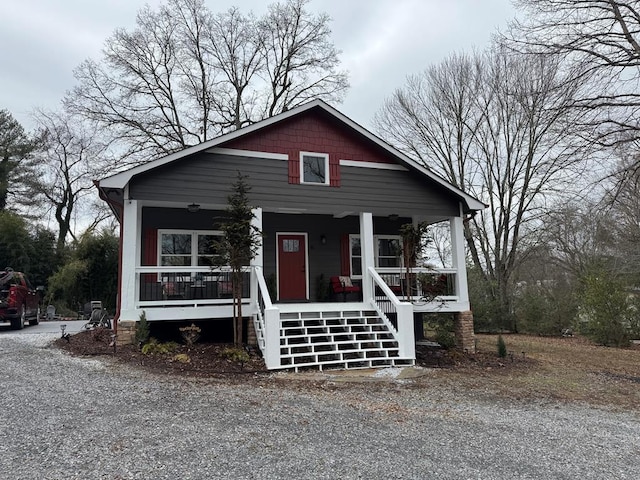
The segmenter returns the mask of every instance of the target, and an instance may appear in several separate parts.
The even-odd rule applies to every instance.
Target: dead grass
[[[438,374],[439,380],[452,381],[468,388],[474,388],[485,394],[514,399],[549,400],[586,403],[628,410],[640,410],[640,349],[618,349],[594,345],[580,337],[554,338],[517,335],[503,335],[510,355],[503,363],[503,367],[488,367],[471,363]],[[479,355],[491,355],[497,353],[497,335],[477,335]],[[512,354],[515,363],[521,365],[509,366]]]

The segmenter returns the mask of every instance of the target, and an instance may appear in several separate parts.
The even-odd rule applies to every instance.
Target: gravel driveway
[[[556,479],[565,478],[640,479],[640,418],[634,413],[616,413],[580,405],[521,403],[505,404],[477,392],[431,390],[382,375],[374,384],[305,383],[268,379],[239,383],[220,380],[194,380],[155,376],[102,360],[73,358],[47,345],[59,335],[4,332],[0,332],[0,479],[200,479],[217,478],[252,479],[355,478]]]

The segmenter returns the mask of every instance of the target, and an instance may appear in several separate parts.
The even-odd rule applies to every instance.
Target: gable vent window
[[[307,184],[314,184],[329,185],[329,154],[302,152],[301,151],[300,155],[301,183]]]

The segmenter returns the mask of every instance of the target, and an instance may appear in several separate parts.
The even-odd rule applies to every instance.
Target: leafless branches
[[[524,13],[521,20],[513,22],[510,29],[501,39],[504,44],[522,53],[559,56],[566,64],[580,64],[583,71],[590,76],[590,87],[575,99],[574,108],[597,111],[598,115],[591,124],[585,124],[585,129],[589,131],[592,141],[606,147],[639,139],[640,127],[637,120],[640,98],[638,91],[640,75],[640,3],[636,0],[517,0],[516,4]]]
[[[420,158],[424,164],[461,188],[485,202],[489,207],[467,223],[467,239],[473,262],[483,273],[487,284],[496,285],[495,297],[505,304],[512,276],[520,260],[520,243],[535,232],[536,219],[544,210],[546,203],[569,190],[589,154],[589,144],[582,139],[576,123],[586,114],[568,108],[581,92],[582,84],[562,67],[558,58],[516,55],[497,47],[491,52],[466,56],[456,55],[429,69],[421,76],[410,78],[406,87],[398,90],[379,113],[376,122],[382,135],[400,148]]]
[[[79,84],[66,98],[66,108],[102,125],[119,144],[123,158],[135,163],[154,155],[170,153],[289,109],[314,98],[323,98],[329,102],[340,101],[348,86],[346,73],[339,71],[339,54],[330,41],[329,17],[325,14],[314,15],[304,8],[308,0],[289,0],[271,5],[263,18],[242,14],[236,7],[219,14],[212,13],[202,0],[169,0],[157,10],[146,7],[138,12],[136,28],[131,31],[120,29],[106,40],[101,61],[86,60],[74,71]]]
[[[76,239],[74,224],[78,215],[87,214],[92,202],[87,198],[91,194],[95,197],[92,180],[100,174],[100,159],[106,152],[106,146],[99,141],[99,136],[96,127],[92,128],[90,123],[67,114],[38,110],[34,116],[39,126],[39,133],[42,143],[35,155],[38,162],[36,173],[29,181],[30,193],[35,198],[41,198],[51,210],[58,227],[57,248],[60,252],[68,236]],[[96,223],[105,218],[99,215],[95,217]]]

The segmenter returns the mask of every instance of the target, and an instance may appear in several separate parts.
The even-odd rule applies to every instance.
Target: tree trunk
[[[242,303],[242,293],[243,287],[242,272],[233,272],[234,319],[234,344],[240,347],[243,343],[243,326]]]

